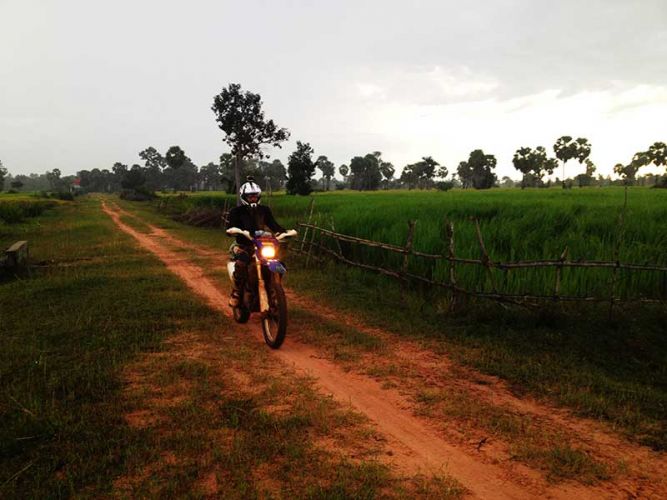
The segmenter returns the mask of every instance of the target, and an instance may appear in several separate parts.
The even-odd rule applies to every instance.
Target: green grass
[[[302,260],[295,257],[288,262],[288,285],[318,301],[325,301],[339,310],[341,314],[349,314],[404,337],[422,339],[432,348],[480,371],[505,378],[516,393],[528,393],[572,408],[582,415],[608,421],[634,439],[657,449],[667,449],[667,340],[664,327],[667,321],[665,308],[643,309],[640,315],[626,314],[612,320],[606,319],[606,311],[557,310],[534,312],[503,308],[490,304],[461,309],[453,314],[441,307],[440,297],[406,289],[387,279],[335,264],[326,264],[304,268]]]
[[[364,460],[349,461],[317,445],[317,439],[342,440],[358,451],[367,431],[364,419],[315,392],[310,381],[278,367],[265,346],[249,338],[233,338],[229,321],[210,309],[155,258],[138,248],[130,237],[118,232],[110,218],[101,212],[98,200],[88,198],[71,203],[4,230],[9,238],[30,240],[33,267],[23,279],[5,277],[0,283],[0,494],[1,498],[37,498],[122,495],[151,497],[202,496],[208,494],[202,479],[212,474],[228,498],[266,497],[268,493],[288,497],[340,498],[407,495],[416,488],[439,488],[440,480],[417,485],[397,480],[386,467],[375,462],[372,449]],[[130,426],[124,416],[143,411],[156,423],[148,426]],[[450,497],[458,497],[463,491],[451,480],[445,480]],[[186,349],[203,342],[203,353],[193,359]],[[124,378],[129,372],[135,377],[129,393]],[[268,471],[269,484],[256,475],[258,469]],[[270,407],[287,403],[285,410],[275,414]],[[242,374],[249,379],[247,387],[234,378]],[[212,346],[217,358],[206,357]]]
[[[647,263],[667,266],[667,192],[658,189],[630,188],[622,231],[618,221],[624,206],[624,189],[611,187],[567,190],[545,189],[472,191],[456,190],[445,192],[392,191],[388,192],[330,192],[315,195],[314,223],[328,228],[332,218],[338,232],[399,245],[405,245],[408,220],[417,220],[414,246],[415,250],[436,254],[446,252],[447,243],[443,238],[444,221],[453,222],[455,229],[455,248],[457,257],[479,258],[481,254],[473,220],[478,218],[485,245],[493,261],[558,259],[566,247],[571,260],[614,260],[617,251],[622,262]],[[494,270],[494,277],[499,289],[509,293],[553,294],[556,270],[552,269],[516,269],[510,272]],[[596,269],[568,269],[563,272],[561,294],[607,297],[610,293],[611,271]],[[617,291],[624,297],[667,297],[666,273],[638,272],[620,272]],[[193,207],[222,206],[227,195],[200,193],[195,195],[163,197],[159,203],[166,214],[182,213]],[[298,219],[304,221],[310,197],[279,195],[265,200],[285,224],[294,225]],[[356,260],[397,269],[403,257],[377,249],[362,249],[344,245],[344,252]],[[457,280],[470,289],[490,289],[486,274],[477,266],[458,265]],[[408,269],[415,273],[445,281],[449,267],[443,262],[436,264],[413,258]]]
[[[554,306],[534,312],[511,308],[507,309],[491,304],[463,305],[453,313],[448,312],[448,298],[440,293],[409,289],[380,276],[334,264],[318,264],[305,269],[301,257],[288,257],[288,286],[337,308],[343,314],[350,314],[404,337],[422,339],[435,349],[483,372],[505,378],[517,393],[528,393],[569,407],[582,415],[606,421],[633,439],[656,449],[667,449],[667,337],[665,331],[667,312],[664,307],[627,308],[616,311],[612,319],[608,318],[608,306],[583,308]],[[589,225],[597,219],[609,234],[613,233],[623,193],[620,189],[584,189],[561,192],[556,190],[426,193],[333,193],[316,196],[316,206],[329,208],[336,218],[337,230],[357,234],[368,228],[363,222],[373,216],[379,219],[393,213],[403,221],[422,210],[431,211],[440,203],[453,211],[467,209],[478,211],[494,204],[498,205],[497,224],[505,224],[500,214],[540,218],[528,210],[532,204],[550,206],[557,212],[576,210],[585,214]],[[667,220],[664,216],[666,194],[657,190],[632,189],[629,194],[635,247],[648,249],[646,259],[665,264],[667,243]],[[157,214],[148,205],[134,205],[143,217],[196,243],[225,250],[229,244],[222,231],[184,226]],[[308,199],[283,196],[271,200],[280,221],[288,226],[306,207]],[[567,233],[586,253],[580,257],[603,258],[585,245],[588,233],[573,234],[568,228]],[[353,221],[352,206],[358,210],[360,222],[356,231],[343,226],[342,220]],[[219,197],[194,196],[212,204]],[[405,208],[395,207],[403,198],[407,200]],[[340,354],[347,359],[351,354],[341,347]],[[538,234],[543,228],[537,224],[532,230]],[[429,250],[420,246],[418,233],[417,248]],[[532,257],[527,251],[521,258]],[[452,206],[458,200],[460,207]]]
[[[46,210],[63,203],[62,201],[47,198],[43,198],[36,195],[21,194],[0,193],[0,243],[4,243],[2,235],[9,234],[9,230],[6,225],[22,222],[26,219],[38,216]]]

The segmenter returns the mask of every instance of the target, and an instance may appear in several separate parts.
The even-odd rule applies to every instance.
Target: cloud
[[[377,67],[370,69],[359,68],[359,72],[368,75],[362,80],[358,81],[354,84],[358,91],[359,96],[365,99],[373,99],[389,102],[428,104],[441,104],[476,99],[488,95],[498,87],[499,83],[496,79],[480,74],[475,74],[467,67],[463,66],[452,68],[445,68],[438,65],[424,67]]]

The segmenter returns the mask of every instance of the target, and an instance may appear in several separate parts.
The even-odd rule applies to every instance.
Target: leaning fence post
[[[408,223],[408,233],[405,246],[405,251],[402,265],[401,272],[405,280],[405,275],[407,272],[409,260],[409,256],[412,251],[414,238],[414,233],[416,221],[411,219]]]
[[[222,218],[223,227],[226,226],[227,222],[228,201],[226,197],[224,200],[223,210],[221,220]]]
[[[558,301],[560,297],[560,292],[562,273],[563,267],[563,263],[567,257],[568,247],[566,246],[559,259],[560,263],[558,265],[556,269],[556,275],[554,291],[554,301]]]
[[[308,214],[307,224],[309,225],[311,222],[313,212],[314,204],[314,198],[311,197],[311,198],[309,206],[309,216]],[[309,228],[307,225],[304,229],[303,237],[301,242],[300,251],[303,252],[308,232]]]
[[[613,315],[613,311],[618,283],[618,277],[620,265],[620,253],[621,247],[624,241],[625,231],[625,216],[627,208],[628,196],[627,184],[624,191],[624,203],[621,211],[619,215],[619,231],[614,250],[614,257],[615,265],[613,269],[611,281],[611,292],[609,312],[609,319],[611,320]]]
[[[446,234],[448,242],[448,249],[449,277],[450,291],[449,312],[453,311],[456,306],[457,300],[458,298],[456,290],[457,285],[455,264],[456,266],[455,257],[454,223],[450,222],[446,224]]]
[[[494,293],[497,292],[497,289],[494,277],[491,270],[491,260],[485,247],[484,241],[483,240],[479,223],[479,219],[475,218],[476,231],[482,254],[482,260],[483,264],[486,268],[487,273]]]
[[[336,243],[339,253],[340,256],[343,256],[342,245],[341,247],[340,241],[337,237],[336,234],[336,230],[335,228],[333,216],[330,216],[330,225],[331,229],[334,234],[332,234],[332,237]]]
[[[308,267],[314,242],[316,231],[317,230],[314,229],[318,227],[315,223],[313,230],[312,228],[311,234],[311,238],[309,244],[305,266]]]

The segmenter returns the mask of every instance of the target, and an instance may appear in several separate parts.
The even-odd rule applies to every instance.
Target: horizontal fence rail
[[[567,302],[608,303],[611,310],[615,304],[630,303],[667,304],[667,297],[623,297],[617,296],[618,271],[637,272],[664,273],[663,281],[667,284],[667,266],[648,264],[625,263],[618,260],[611,261],[567,259],[568,252],[566,248],[559,259],[544,259],[532,261],[498,262],[492,260],[487,252],[478,221],[474,220],[481,254],[481,258],[463,258],[455,256],[454,243],[454,228],[452,223],[447,224],[446,229],[447,240],[447,254],[433,254],[417,251],[413,249],[415,221],[409,221],[405,246],[374,241],[337,232],[331,219],[329,229],[311,223],[312,208],[307,222],[298,223],[302,236],[301,240],[290,249],[306,256],[306,266],[311,259],[320,260],[325,255],[347,265],[381,274],[404,282],[411,281],[449,290],[455,299],[457,295],[480,298],[526,306],[549,302]],[[493,269],[499,270],[506,274],[514,269],[530,269],[555,268],[555,278],[552,294],[516,293],[499,292]],[[605,296],[567,295],[561,293],[563,277],[562,272],[564,268],[610,269],[613,274],[610,281],[610,294]],[[345,255],[341,243],[376,249],[404,256],[399,270],[357,261]],[[446,282],[408,272],[408,264],[410,256],[433,261],[442,261],[449,264]],[[485,274],[491,290],[473,290],[461,284],[457,276],[457,265],[478,266]],[[323,240],[327,238],[332,245],[326,245]],[[313,250],[320,254],[315,256]]]
[[[534,261],[500,262],[486,262],[480,259],[459,258],[448,255],[432,254],[411,250],[391,244],[382,243],[342,234],[307,223],[299,223],[298,226],[320,232],[325,235],[341,241],[356,243],[364,246],[382,249],[400,254],[407,254],[428,259],[441,260],[463,264],[482,265],[487,265],[494,268],[503,269],[548,267],[569,267],[612,268],[649,271],[667,272],[667,267],[651,265],[630,264],[612,261],[573,261],[553,259]]]

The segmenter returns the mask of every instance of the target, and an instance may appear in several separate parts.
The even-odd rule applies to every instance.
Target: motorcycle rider
[[[285,232],[284,228],[276,221],[269,207],[261,206],[261,189],[252,177],[247,177],[247,182],[240,187],[239,193],[242,204],[230,210],[226,229],[234,227],[247,231],[252,235],[259,230],[263,230],[267,227],[276,235]],[[236,234],[236,244],[232,248],[232,258],[235,262],[233,277],[234,285],[229,302],[230,307],[236,307],[240,304],[243,292],[248,275],[248,266],[251,262],[254,249],[253,245],[244,235]]]

